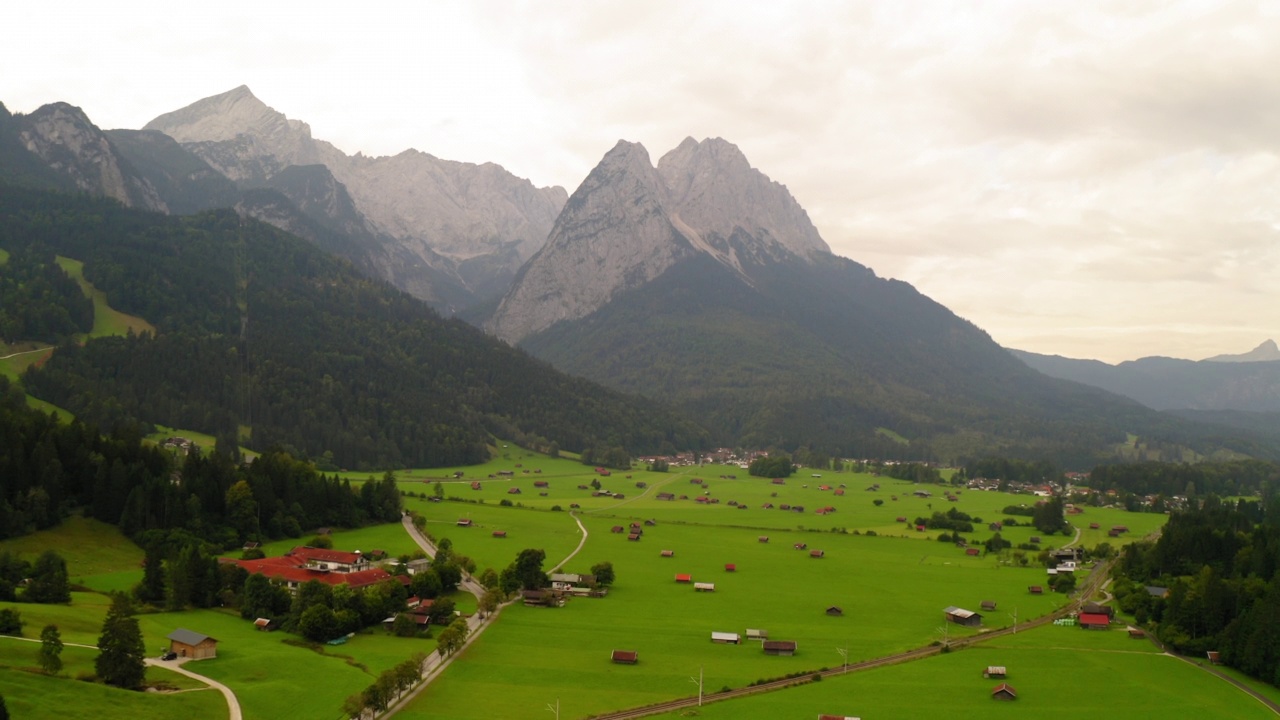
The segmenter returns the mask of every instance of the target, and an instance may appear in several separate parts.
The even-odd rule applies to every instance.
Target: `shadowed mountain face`
[[[1149,357],[1113,365],[1093,360],[1080,360],[1014,350],[1010,351],[1029,366],[1048,375],[1097,387],[1128,397],[1156,410],[1228,410],[1254,412],[1280,412],[1280,360],[1266,360],[1269,342],[1244,355],[1220,356],[1202,361],[1194,361],[1160,357]]]
[[[809,446],[847,455],[893,455],[889,430],[911,440],[909,456],[948,459],[989,452],[1047,455],[1072,463],[1092,462],[1129,432],[1177,435],[1184,442],[1198,437],[1191,424],[1157,414],[1129,400],[1036,373],[994,343],[988,335],[902,282],[883,279],[856,262],[832,255],[793,196],[750,165],[736,148],[721,140],[686,141],[653,166],[642,146],[620,141],[568,200],[545,247],[527,264],[487,325],[491,331],[566,370],[610,386],[675,403],[727,441],[750,446]]]
[[[438,290],[431,299],[451,311],[506,290],[519,267],[540,248],[567,196],[561,187],[539,188],[491,163],[477,164],[446,161],[412,149],[389,157],[348,156],[329,143],[312,138],[309,126],[269,108],[243,86],[153,119],[145,128],[165,133],[243,188],[278,185],[278,176],[295,166],[323,165],[346,190],[354,211],[363,217],[369,233],[387,238],[385,254],[399,258],[400,274],[389,272],[383,277],[420,296],[424,295],[407,270],[421,266],[425,284],[447,277],[454,287]]]

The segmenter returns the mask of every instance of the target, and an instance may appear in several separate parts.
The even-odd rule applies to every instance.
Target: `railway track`
[[[593,716],[593,720],[630,720],[695,707],[712,702],[719,702],[765,692],[771,692],[811,682],[819,677],[825,678],[922,659],[944,652],[942,645],[931,645],[896,654],[849,664],[840,667],[814,671],[744,687],[697,697],[690,697]],[[948,651],[959,649],[1050,623],[1077,610],[1084,601],[1100,589],[1110,573],[1112,561],[1106,561],[1098,566],[1090,575],[1089,579],[1070,602],[1052,613],[1023,623],[947,643]]]

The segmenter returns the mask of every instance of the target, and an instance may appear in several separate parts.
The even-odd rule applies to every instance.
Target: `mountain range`
[[[139,210],[180,215],[231,207],[242,218],[263,220],[447,312],[456,312],[564,372],[668,406],[702,426],[714,443],[795,449],[821,454],[894,456],[954,460],[990,453],[1050,457],[1073,467],[1099,461],[1134,433],[1153,444],[1191,448],[1202,454],[1280,455],[1280,439],[1225,423],[1201,422],[1153,410],[1122,396],[1039,373],[994,343],[986,333],[900,281],[880,278],[869,268],[832,253],[797,200],[724,139],[687,139],[653,164],[644,146],[621,140],[568,198],[561,188],[537,188],[494,165],[447,162],[414,150],[383,158],[349,156],[312,136],[306,124],[273,111],[242,87],[158,117],[141,130],[99,131],[80,110],[62,102],[4,120],[0,151],[13,169],[10,180],[102,195]],[[635,417],[649,443],[698,437],[686,424]],[[82,355],[78,383],[102,376]],[[340,345],[312,319],[290,316]],[[44,377],[42,389],[57,395],[59,384]],[[346,372],[343,382],[358,382],[359,373]],[[466,352],[488,357],[481,344]],[[354,358],[368,353],[343,347]]]

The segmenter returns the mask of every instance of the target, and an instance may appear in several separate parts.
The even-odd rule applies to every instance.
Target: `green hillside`
[[[633,452],[699,445],[702,431],[658,407],[561,374],[460,321],[444,320],[417,299],[359,276],[350,265],[272,227],[222,211],[179,218],[127,210],[110,201],[13,188],[0,195],[0,246],[12,253],[36,243],[59,255],[83,261],[83,276],[122,312],[149,320],[156,332],[91,339],[81,347],[63,346],[42,367],[29,369],[22,378],[28,392],[105,428],[157,423],[234,439],[243,425],[253,427],[249,447],[287,446],[314,458],[330,453],[339,466],[353,468],[465,464],[486,459],[489,434],[542,443],[554,441],[567,450],[619,445]]]

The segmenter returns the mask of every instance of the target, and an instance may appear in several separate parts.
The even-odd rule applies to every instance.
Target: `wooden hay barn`
[[[977,627],[981,625],[982,614],[953,606],[944,609],[944,616],[947,622],[970,627]]]
[[[987,611],[995,611],[997,606],[996,601],[987,600],[983,600],[980,604],[982,610]]]
[[[470,519],[462,518],[457,521],[456,525],[460,527],[469,527],[472,525],[472,521]]]
[[[841,608],[837,606],[830,606],[825,610],[825,614],[829,616],[838,617],[842,616],[843,612]]]
[[[659,553],[661,557],[674,557],[674,551],[670,550],[663,550]]]
[[[1128,636],[1132,639],[1142,639],[1146,637],[1144,631],[1140,629],[1136,628],[1128,628]]]
[[[613,533],[621,533],[625,532],[625,527],[618,525],[612,526],[611,531]]]
[[[726,572],[736,572],[736,564],[729,563],[725,564],[724,568]]]
[[[618,650],[613,650],[611,654],[611,661],[620,664],[628,664],[633,665],[638,662],[638,651]]]
[[[768,637],[768,630],[748,628],[746,631],[746,636],[748,640],[766,640]]]
[[[692,582],[691,574],[675,574],[675,582],[680,583],[687,583]]]
[[[694,586],[695,591],[702,592],[714,592],[715,588],[714,583],[696,582]]]
[[[1039,595],[1043,594],[1043,586],[1029,586],[1028,591],[1030,594]]]
[[[740,644],[741,640],[739,633],[719,632],[712,631],[711,638],[712,642],[722,644]]]
[[[988,666],[983,673],[983,677],[988,679],[993,678],[1002,679],[1007,676],[1006,666]]]
[[[797,642],[780,640],[776,641],[770,641],[766,640],[762,646],[764,653],[768,655],[783,656],[793,656],[797,649]]]
[[[492,534],[493,537],[498,538],[507,538],[507,532],[503,530],[495,530]]]
[[[809,556],[812,558],[821,558],[825,557],[825,551],[816,549],[809,552]]]
[[[181,658],[187,658],[195,660],[216,658],[217,652],[217,639],[183,628],[177,628],[166,637],[170,640],[169,649]]]
[[[998,700],[1015,700],[1017,696],[1016,691],[1006,683],[1002,683],[992,690],[992,698]]]
[[[627,535],[627,540],[632,541],[636,541],[640,540],[640,534],[634,532]]]
[[[758,538],[758,542],[763,543],[768,543],[769,541],[769,536],[759,536]]]

